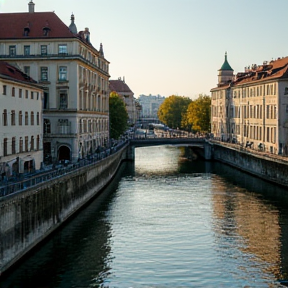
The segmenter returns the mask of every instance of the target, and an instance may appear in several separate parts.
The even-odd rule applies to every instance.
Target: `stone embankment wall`
[[[127,147],[121,148],[121,150],[98,162],[81,168],[58,178],[55,178],[46,183],[37,185],[28,189],[0,199],[0,274],[16,262],[42,240],[61,225],[66,220],[81,207],[99,193],[110,181],[117,171],[122,161],[127,158]]]
[[[288,159],[281,156],[269,154],[269,155],[262,152],[258,152],[253,150],[235,146],[236,147],[213,143],[212,144],[212,158],[217,161],[225,163],[237,168],[268,181],[276,183],[283,186],[288,186],[288,175],[287,171],[288,165]]]

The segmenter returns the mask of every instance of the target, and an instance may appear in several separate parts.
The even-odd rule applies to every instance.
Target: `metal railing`
[[[26,175],[27,179],[13,179],[13,181],[9,180],[5,180],[0,182],[0,198],[21,191],[39,184],[47,182],[58,178],[62,176],[75,171],[85,166],[92,165],[101,160],[109,156],[123,148],[126,145],[128,145],[128,140],[125,140],[110,148],[100,152],[88,156],[87,158],[79,160],[77,163],[67,165],[66,167],[63,165],[58,165],[57,167],[46,172],[40,171],[35,175]]]

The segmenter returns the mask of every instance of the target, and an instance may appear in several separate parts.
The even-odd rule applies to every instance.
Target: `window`
[[[30,119],[30,125],[34,125],[34,112],[31,112],[31,119],[30,117],[31,121]]]
[[[15,110],[11,110],[11,125],[14,126],[15,126],[15,117],[16,119],[15,114]]]
[[[49,107],[49,96],[48,92],[44,92],[43,107],[43,109],[48,109]]]
[[[7,119],[8,121],[7,116],[7,111],[8,110],[4,109],[3,114],[3,125],[6,126],[8,125],[8,122]]]
[[[30,94],[31,95],[31,99],[34,99],[34,94],[32,90]]]
[[[39,150],[40,150],[40,139],[39,135],[37,135],[36,144],[36,149]]]
[[[24,138],[20,137],[19,142],[19,152],[22,153],[23,151],[23,139]]]
[[[18,122],[19,120],[19,126],[22,126],[22,120],[23,114],[22,116],[22,111],[19,111],[19,117]]]
[[[30,55],[30,46],[26,45],[24,47],[24,55],[27,55],[25,56]]]
[[[37,112],[36,121],[37,121],[37,125],[40,125],[40,121],[39,112]]]
[[[47,45],[41,45],[41,55],[47,55]]]
[[[16,154],[16,139],[14,136],[12,139],[12,154]]]
[[[31,140],[30,151],[34,150],[34,136],[31,136]]]
[[[44,27],[43,30],[43,36],[49,36],[49,34],[50,28],[48,27]]]
[[[64,81],[67,80],[67,68],[66,66],[63,66],[59,67],[59,79],[60,81]]]
[[[5,157],[6,156],[8,155],[7,147],[8,149],[8,139],[6,138],[4,138],[3,145],[3,151],[4,149],[3,153]]]
[[[48,67],[41,67],[41,80],[44,81],[48,81]]]
[[[67,109],[68,107],[68,96],[66,92],[60,92],[60,96],[59,99],[60,97],[59,109]]]
[[[15,97],[15,87],[12,87],[12,94],[11,92],[12,97]]]
[[[28,136],[25,136],[25,152],[28,152]]]
[[[22,98],[22,89],[19,89],[19,98]]]
[[[16,56],[16,46],[14,45],[10,46],[9,47],[9,56]]]
[[[30,66],[24,66],[24,73],[28,75],[29,77],[30,75]]]
[[[28,123],[28,112],[25,112],[25,124],[27,127]]]
[[[3,95],[7,95],[7,86],[5,85],[3,85]]]
[[[67,54],[67,45],[65,44],[60,44],[58,47],[58,54]]]
[[[28,36],[30,31],[29,27],[25,27],[24,30],[24,36]]]
[[[25,90],[25,98],[28,99],[28,90]]]
[[[51,129],[50,120],[48,119],[44,119],[44,134],[47,134],[51,133]]]

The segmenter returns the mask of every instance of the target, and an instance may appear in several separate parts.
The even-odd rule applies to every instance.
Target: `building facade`
[[[231,68],[230,72],[230,78],[219,78],[217,87],[211,90],[212,97],[211,110],[211,132],[222,141],[231,141],[238,142],[244,146],[275,154],[288,155],[288,57],[284,57],[269,62],[264,61],[262,65],[258,65],[254,64],[250,67],[245,68],[245,71],[238,73],[234,76]],[[227,76],[228,69],[223,73]],[[225,61],[227,61],[227,55],[225,55]]]
[[[109,82],[109,86],[110,92],[116,92],[121,97],[125,104],[127,111],[129,119],[128,120],[128,124],[131,126],[135,125],[136,121],[139,119],[141,108],[138,101],[134,98],[134,94],[133,92],[125,82],[125,78],[121,79],[121,77],[117,79],[119,80],[110,80]]]
[[[46,163],[54,163],[60,160],[68,160],[74,162],[95,152],[98,146],[103,146],[108,143],[109,135],[109,95],[108,91],[109,71],[109,63],[104,56],[102,43],[98,51],[90,42],[90,32],[87,27],[82,31],[77,32],[74,15],[71,16],[71,23],[69,27],[64,24],[54,12],[35,12],[33,1],[28,4],[29,9],[28,13],[0,13],[1,40],[0,47],[0,58],[16,66],[41,84],[44,88],[43,106],[44,158]]]
[[[0,173],[2,177],[16,176],[20,173],[25,173],[32,172],[36,169],[40,169],[43,158],[43,154],[42,113],[42,104],[43,90],[37,85],[35,81],[18,69],[1,60],[0,63],[0,128]]]
[[[144,118],[158,118],[158,117],[157,113],[160,106],[163,102],[165,99],[165,97],[160,95],[155,95],[157,96],[151,95],[151,94],[147,96],[142,94],[143,95],[140,95],[138,99],[141,106],[142,106],[141,117]]]

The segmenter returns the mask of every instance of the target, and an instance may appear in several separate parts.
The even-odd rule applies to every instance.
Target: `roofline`
[[[12,82],[20,83],[25,85],[28,86],[32,86],[39,89],[39,90],[43,91],[44,89],[44,87],[38,83],[28,82],[22,80],[16,79],[14,78],[0,73],[0,79],[2,79]]]

